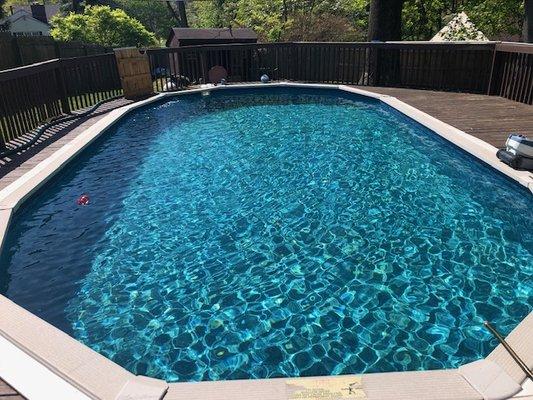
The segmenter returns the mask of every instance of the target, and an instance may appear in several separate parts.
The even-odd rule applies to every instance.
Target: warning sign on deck
[[[286,381],[287,397],[288,400],[336,400],[365,399],[366,397],[362,387],[361,376],[341,376],[339,377],[307,378],[300,378],[290,379]]]

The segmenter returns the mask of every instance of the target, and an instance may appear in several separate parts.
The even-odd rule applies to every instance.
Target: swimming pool
[[[119,123],[20,208],[14,216],[1,258],[0,290],[10,298],[133,372],[175,381],[315,375],[454,367],[486,355],[495,344],[480,325],[486,318],[508,333],[531,309],[532,199],[530,193],[376,100],[330,91],[272,88],[185,96],[137,111]],[[87,192],[91,200],[87,207],[77,206],[76,197]]]

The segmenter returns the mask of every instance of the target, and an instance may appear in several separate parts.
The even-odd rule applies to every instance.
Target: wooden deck
[[[501,97],[459,93],[441,92],[397,88],[361,87],[361,89],[383,94],[391,95],[408,104],[419,109],[424,112],[467,133],[483,140],[498,148],[504,147],[505,141],[509,133],[519,133],[533,138],[533,106],[512,101]]]
[[[0,400],[24,400],[26,399],[22,396],[14,389],[1,379],[0,380]]]
[[[41,137],[36,144],[19,154],[9,156],[9,157],[0,158],[0,190],[4,188],[34,167],[95,123],[102,118],[110,111],[132,102],[124,99],[118,99],[102,105],[91,114],[82,118],[60,124],[52,128]],[[29,133],[9,144],[23,143],[28,141],[33,138],[33,133]]]

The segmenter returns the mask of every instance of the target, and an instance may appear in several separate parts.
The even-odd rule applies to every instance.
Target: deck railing
[[[45,122],[65,114],[88,107],[99,101],[119,95],[121,91],[121,83],[118,73],[114,53],[92,56],[51,60],[24,67],[0,71],[0,150],[9,141],[16,139],[34,129]]]
[[[509,43],[500,43],[495,45],[495,51],[490,83],[486,94],[501,96],[519,102],[527,104],[533,104],[533,44]]]
[[[444,43],[411,42],[363,43],[326,43],[299,42],[295,43],[243,44],[192,46],[180,48],[150,49],[148,53],[156,89],[160,91],[169,91],[182,88],[186,83],[209,83],[209,69],[216,65],[223,66],[228,72],[228,81],[241,82],[257,81],[262,73],[266,73],[273,79],[283,79],[310,82],[351,84],[365,86],[384,86],[491,94],[495,94],[528,104],[532,104],[533,67],[532,69],[533,45],[522,45],[491,42],[481,43],[462,42]]]
[[[151,49],[147,51],[156,91],[179,90],[187,84],[209,83],[209,70],[214,66],[223,66],[228,72],[228,82],[258,81],[260,76],[265,73],[275,80],[285,79],[295,81],[346,84],[365,86],[382,86],[489,94],[501,96],[527,104],[533,104],[533,45],[489,42],[485,43],[459,43],[398,42],[376,43],[300,43],[240,44],[197,46],[178,48]],[[9,141],[16,139],[51,119],[92,105],[99,101],[121,94],[121,83],[114,54],[100,55],[52,60],[15,69],[0,71],[0,150]]]

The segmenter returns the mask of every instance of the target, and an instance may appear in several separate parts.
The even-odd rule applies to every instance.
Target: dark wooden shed
[[[257,35],[251,28],[219,28],[207,29],[185,28],[172,28],[166,43],[166,47],[178,47],[196,45],[220,44],[235,43],[257,43]]]

